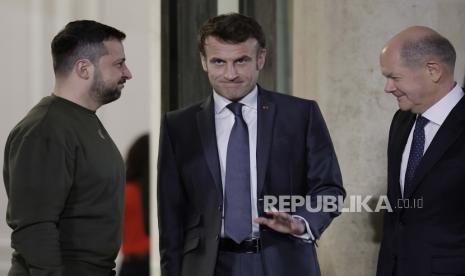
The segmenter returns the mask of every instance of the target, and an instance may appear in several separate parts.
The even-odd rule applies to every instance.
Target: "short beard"
[[[121,89],[118,89],[118,87],[108,87],[103,80],[99,70],[96,70],[94,74],[94,80],[91,86],[91,97],[95,100],[101,105],[104,105],[114,101],[120,98],[121,94]]]

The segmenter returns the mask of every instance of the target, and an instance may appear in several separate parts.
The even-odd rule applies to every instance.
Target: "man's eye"
[[[247,62],[247,60],[245,59],[240,59],[235,62],[238,64],[243,64]]]
[[[212,62],[216,65],[223,65],[224,63],[224,61],[220,60],[215,60]]]

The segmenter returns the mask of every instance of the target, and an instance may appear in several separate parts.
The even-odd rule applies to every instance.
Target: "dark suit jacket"
[[[223,205],[221,180],[215,128],[214,105],[212,95],[205,101],[180,110],[168,113],[163,119],[160,141],[158,183],[158,211],[160,238],[161,271],[163,276],[212,276],[214,272],[221,229],[221,218]],[[315,102],[267,91],[259,87],[258,91],[257,138],[257,192],[259,214],[263,215],[263,203],[262,199],[264,195],[336,195],[346,195],[342,186],[340,170],[329,134],[321,114]],[[288,235],[281,234],[263,227],[260,230],[264,268],[267,276],[300,275],[320,275],[314,245]],[[331,212],[308,213],[305,208],[298,208],[296,214],[306,218],[315,237],[318,238],[338,213]]]
[[[386,212],[384,216],[384,234],[379,255],[377,276],[392,276],[395,270],[397,276],[454,275],[465,275],[465,206],[463,198],[465,194],[465,97],[463,97],[450,113],[435,136],[418,166],[410,189],[404,193],[410,204],[422,202],[422,208],[395,208],[393,213]],[[399,181],[401,158],[408,137],[415,120],[415,114],[408,112],[399,111],[395,114],[390,128],[388,150],[388,198],[393,207],[398,206],[398,200],[402,198]]]

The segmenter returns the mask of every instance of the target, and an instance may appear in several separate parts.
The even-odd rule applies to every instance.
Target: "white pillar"
[[[157,276],[161,275],[160,268],[160,262],[158,236],[159,238],[157,210],[157,172],[158,148],[161,114],[161,27],[161,0],[153,0],[150,5],[149,12],[150,37],[149,54],[149,66],[152,78],[149,85],[150,95],[150,119],[151,167],[150,207],[151,237],[150,241],[151,245],[151,257],[150,261],[151,271],[151,276]]]
[[[44,17],[41,0],[30,0],[30,28],[31,46],[29,47],[30,63],[29,93],[31,94],[29,105],[31,107],[37,103],[42,98],[43,80],[43,76],[42,74],[44,65],[43,62],[43,55],[46,51],[43,47],[44,40],[43,21],[44,21],[43,16]]]
[[[234,12],[239,12],[239,0],[218,0],[217,5],[217,14],[222,14]]]

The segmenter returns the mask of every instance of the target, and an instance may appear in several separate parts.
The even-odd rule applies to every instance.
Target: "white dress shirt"
[[[454,88],[446,95],[422,114],[422,116],[430,121],[424,126],[425,134],[425,142],[424,153],[425,153],[439,129],[451,111],[460,100],[463,97],[464,93],[457,83]],[[401,164],[400,177],[400,185],[402,196],[404,193],[405,173],[406,173],[409,155],[413,137],[413,133],[415,126],[416,122],[412,128],[409,135],[408,139],[403,152]]]
[[[256,158],[257,136],[257,112],[258,90],[256,85],[255,88],[247,95],[238,102],[243,103],[242,114],[248,128],[250,156],[250,165],[251,205],[252,219],[258,217],[257,198],[257,169]],[[235,121],[234,113],[226,107],[231,101],[220,95],[215,90],[213,93],[215,116],[215,125],[218,151],[223,192],[223,197],[224,199],[225,184],[227,148],[230,134]],[[293,235],[303,239],[314,239],[309,227],[308,222],[300,216],[294,216],[301,219],[306,225],[307,233],[300,235]],[[252,221],[252,237],[259,237],[259,224]],[[223,210],[223,218],[221,234],[224,237],[224,207]]]
[[[256,157],[257,131],[257,87],[255,87],[252,92],[251,92],[239,101],[239,102],[243,104],[242,111],[243,116],[248,128],[250,156],[250,172],[252,219],[258,217],[257,200],[257,180]],[[223,197],[224,199],[225,184],[227,148],[230,134],[235,121],[234,113],[226,107],[231,101],[215,92],[213,94],[215,113],[215,123],[217,143],[223,191]],[[253,236],[258,236],[259,230],[259,225],[252,221],[252,226]],[[224,223],[222,223],[222,236],[224,232]],[[224,216],[224,207],[223,209],[223,218]]]

